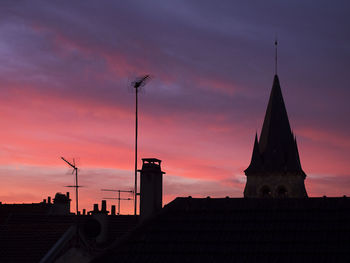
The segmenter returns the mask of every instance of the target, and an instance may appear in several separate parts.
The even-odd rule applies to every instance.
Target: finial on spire
[[[277,48],[278,44],[277,37],[275,39],[274,45],[275,43],[275,75],[277,75]]]

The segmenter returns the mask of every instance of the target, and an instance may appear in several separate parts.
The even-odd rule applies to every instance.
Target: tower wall
[[[246,185],[244,191],[244,197],[249,198],[302,198],[307,197],[307,193],[305,187],[304,181],[304,177],[300,174],[286,173],[270,173],[268,174],[259,174],[251,175],[247,176],[247,180]]]

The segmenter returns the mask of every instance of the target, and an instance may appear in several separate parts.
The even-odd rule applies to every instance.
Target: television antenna
[[[150,78],[149,74],[138,78],[134,81],[132,83],[133,87],[135,90],[135,161],[134,174],[135,178],[134,189],[134,215],[138,214],[137,213],[137,195],[139,195],[137,192],[137,164],[138,136],[138,94],[141,87],[143,87]]]
[[[128,200],[133,200],[133,198],[121,198],[121,193],[133,193],[135,192],[131,190],[127,191],[129,190],[122,190],[106,189],[101,189],[101,191],[107,191],[118,192],[118,197],[116,198],[102,198],[105,199],[114,199],[118,200],[118,210],[117,214],[120,215],[121,204],[121,200],[125,201]]]
[[[61,157],[61,159],[73,168],[72,174],[76,173],[75,174],[75,185],[65,186],[67,187],[71,187],[75,188],[76,194],[76,215],[78,215],[78,188],[83,186],[79,186],[78,183],[78,168],[75,163],[75,159],[73,157],[73,164],[65,159],[64,157]]]

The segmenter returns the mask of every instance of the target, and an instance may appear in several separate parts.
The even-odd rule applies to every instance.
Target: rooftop
[[[342,197],[340,198],[270,199],[217,198],[177,198],[169,204],[156,216],[140,225],[136,230],[103,255],[96,259],[94,262],[257,262],[343,262],[350,259],[350,198]]]

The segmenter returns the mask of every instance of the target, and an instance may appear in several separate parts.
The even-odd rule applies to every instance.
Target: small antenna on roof
[[[121,200],[125,201],[129,200],[133,200],[133,198],[121,198],[121,193],[128,193],[132,194],[135,192],[131,190],[123,190],[107,189],[101,189],[101,191],[107,191],[118,192],[118,197],[114,198],[104,197],[104,199],[114,199],[118,200],[118,210],[117,214],[120,215],[121,204]]]
[[[278,49],[278,45],[277,36],[276,36],[274,44],[275,46],[275,75],[277,75],[277,62],[278,62],[277,58],[278,58],[277,56],[278,52],[277,54]]]

